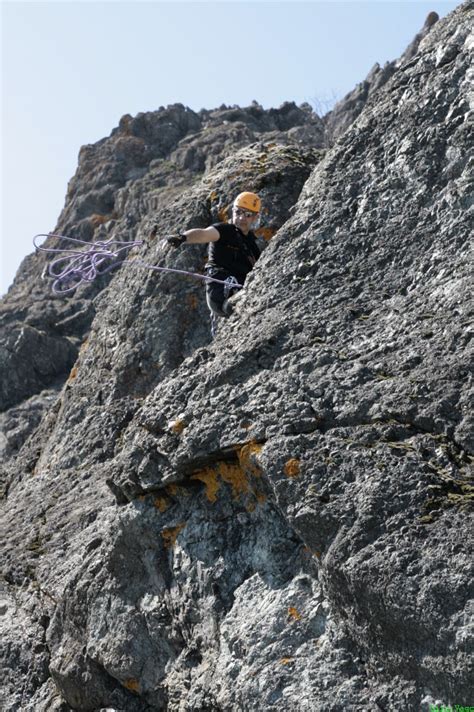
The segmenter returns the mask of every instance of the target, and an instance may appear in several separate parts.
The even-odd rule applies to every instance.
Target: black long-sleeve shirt
[[[256,261],[260,255],[260,250],[257,244],[255,235],[251,232],[246,235],[236,226],[231,223],[217,223],[212,226],[220,233],[220,237],[217,241],[208,243],[208,259],[206,267],[224,270],[231,275],[235,276],[240,284],[244,283],[246,275],[251,271]]]

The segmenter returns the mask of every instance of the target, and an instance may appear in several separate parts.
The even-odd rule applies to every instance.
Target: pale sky
[[[278,107],[287,100],[320,106],[342,97],[364,79],[376,61],[381,65],[399,56],[421,28],[428,13],[434,9],[442,18],[461,3],[442,0],[404,0],[275,2],[264,0],[249,2],[184,2],[91,0],[46,2],[14,0],[1,0],[1,96],[2,102],[1,157],[2,168],[1,207],[0,295],[6,292],[23,257],[33,251],[32,236],[53,230],[64,203],[68,182],[76,171],[79,148],[109,135],[123,115],[155,110],[177,101],[195,110],[216,108],[222,104],[246,106],[256,99],[264,108]]]

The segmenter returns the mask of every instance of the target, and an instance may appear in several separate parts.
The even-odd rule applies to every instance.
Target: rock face
[[[337,103],[334,107],[324,118],[326,143],[332,144],[336,138],[343,134],[348,127],[355,121],[364,108],[369,99],[387,82],[396,71],[411,61],[416,55],[421,42],[439,19],[437,12],[429,12],[423,27],[415,36],[413,40],[399,59],[388,62],[382,67],[377,63],[373,67],[364,81]]]
[[[213,182],[211,174],[216,165],[243,147],[262,142],[282,146],[301,148],[302,163],[308,166],[275,211],[272,203],[267,204],[268,220],[263,219],[262,234],[268,237],[280,227],[288,209],[293,205],[314,161],[312,149],[323,144],[323,123],[309,107],[287,103],[278,109],[264,110],[257,103],[246,109],[222,107],[218,110],[196,113],[179,104],[158,111],[123,117],[110,137],[80,150],[78,171],[69,184],[66,203],[54,232],[90,242],[100,240],[128,240],[151,230],[150,219],[167,214],[173,231],[197,215],[188,212],[171,214],[168,207],[176,197],[205,176],[210,189],[201,191],[202,206],[193,208],[198,211],[201,222],[218,218],[218,213],[225,209],[224,198],[230,202],[233,195],[226,195],[226,187]],[[96,297],[107,285],[114,273],[109,273],[93,282],[84,284],[67,300],[52,296],[50,280],[43,279],[50,256],[40,252],[25,259],[12,286],[0,306],[0,410],[4,410],[45,389],[63,383],[78,356],[78,349],[88,332],[95,314]],[[259,173],[258,184],[278,179],[278,175],[270,176],[265,153],[271,149],[262,148],[262,159],[254,167]],[[71,247],[57,240],[49,239],[44,245],[54,247]],[[235,175],[231,185],[240,185]],[[283,168],[279,163],[273,171]]]
[[[92,240],[90,211],[109,217],[96,230],[141,238],[140,260],[193,271],[203,270],[202,246],[170,250],[158,236],[218,219],[239,189],[258,190],[267,209],[261,234],[269,243],[235,303],[234,313],[211,342],[201,284],[129,264],[100,284],[84,285],[71,301],[51,300],[44,286],[20,276],[2,306],[5,323],[27,323],[49,305],[50,329],[30,327],[81,352],[59,394],[62,370],[5,392],[4,441],[6,495],[3,510],[5,588],[2,609],[4,704],[5,710],[246,711],[428,710],[431,704],[468,705],[472,675],[472,530],[470,470],[473,456],[470,253],[472,114],[469,103],[473,8],[468,2],[433,27],[408,62],[402,62],[331,149],[321,152],[321,127],[306,109],[290,105],[275,113],[235,108],[197,114],[176,107],[133,119],[125,117],[110,138],[84,151],[60,228]],[[31,276],[44,268],[43,257],[29,258],[24,268]],[[38,416],[29,429],[21,425],[22,413],[33,406]],[[171,154],[178,165],[175,183],[166,175]],[[180,121],[165,121],[166,111],[179,113]],[[116,161],[119,140],[126,157]]]

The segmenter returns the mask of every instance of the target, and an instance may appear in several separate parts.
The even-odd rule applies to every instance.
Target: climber
[[[235,198],[232,208],[232,220],[228,223],[222,222],[216,223],[204,229],[189,229],[177,235],[171,235],[165,238],[166,243],[176,248],[185,243],[192,244],[208,243],[208,259],[206,265],[206,272],[209,277],[223,281],[233,277],[237,284],[243,285],[247,275],[252,269],[260,254],[260,250],[256,242],[256,238],[252,230],[256,227],[261,207],[261,200],[257,194],[249,192],[242,192]],[[235,291],[223,284],[215,282],[206,282],[206,300],[211,313],[211,320],[214,316],[227,317],[232,313],[232,306],[229,302],[229,298]]]

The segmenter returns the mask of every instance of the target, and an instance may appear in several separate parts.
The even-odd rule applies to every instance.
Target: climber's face
[[[252,228],[252,227],[258,218],[258,213],[243,209],[237,206],[233,206],[232,215],[232,222],[246,235]]]

